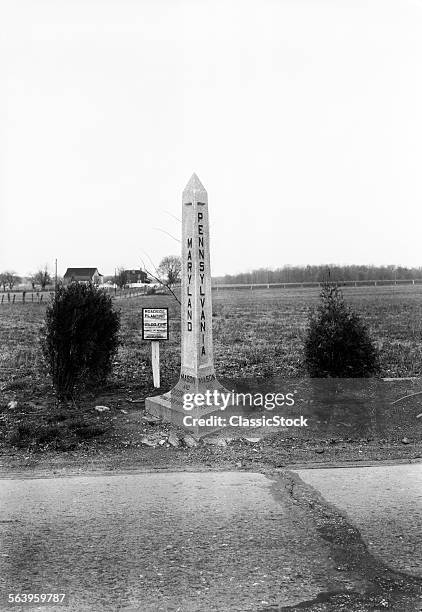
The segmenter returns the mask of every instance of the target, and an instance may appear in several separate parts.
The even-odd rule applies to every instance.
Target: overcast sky
[[[415,0],[222,0],[0,0],[0,271],[9,267],[23,275],[47,263],[53,268],[56,256],[61,275],[68,266],[97,266],[102,274],[113,274],[115,266],[136,267],[149,256],[156,265],[164,255],[180,252],[180,245],[163,231],[180,238],[181,226],[170,214],[181,216],[181,192],[194,170],[208,190],[211,227],[211,259],[213,275],[288,264],[351,263],[422,265],[421,230],[422,174],[422,3]]]

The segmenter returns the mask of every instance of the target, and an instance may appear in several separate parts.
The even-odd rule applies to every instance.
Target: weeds
[[[99,438],[105,434],[108,429],[107,425],[93,422],[89,420],[68,418],[63,414],[51,416],[45,422],[35,421],[20,423],[11,429],[8,436],[8,441],[10,445],[16,448],[37,451],[49,449],[64,451],[74,449],[81,443],[94,438]]]

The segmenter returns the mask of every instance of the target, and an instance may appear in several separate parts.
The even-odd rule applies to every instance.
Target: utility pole
[[[55,260],[55,292],[57,292],[57,257]]]

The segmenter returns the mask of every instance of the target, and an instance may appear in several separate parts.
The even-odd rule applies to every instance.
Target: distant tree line
[[[223,284],[244,284],[304,282],[323,282],[379,280],[399,280],[422,279],[422,267],[416,268],[410,268],[390,265],[386,266],[358,265],[350,265],[344,266],[334,265],[287,266],[275,269],[261,268],[256,270],[213,278],[217,282]]]

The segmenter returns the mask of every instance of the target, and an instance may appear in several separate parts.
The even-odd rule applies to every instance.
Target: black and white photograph
[[[0,610],[7,612],[321,612],[422,612],[422,0],[0,0]]]

